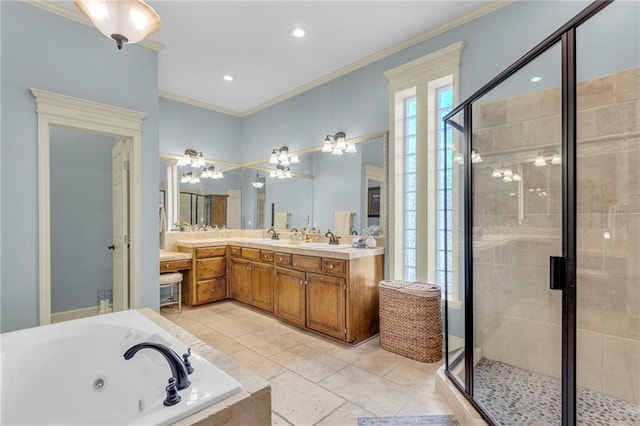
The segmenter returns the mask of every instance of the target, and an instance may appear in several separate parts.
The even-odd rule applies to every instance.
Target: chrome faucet
[[[325,237],[329,237],[329,244],[336,245],[340,244],[339,243],[338,241],[339,237],[336,237],[329,229],[325,235]]]
[[[187,364],[190,368],[190,364],[187,359],[190,353],[184,355],[184,361],[170,348],[162,344],[147,342],[133,345],[124,354],[124,359],[128,360],[134,357],[137,352],[142,349],[151,349],[155,350],[164,356],[171,368],[172,376],[175,380],[175,385],[178,390],[186,389],[191,384],[188,378],[189,370],[193,371],[193,367],[188,369]]]
[[[271,239],[274,240],[279,240],[279,235],[272,226],[267,232],[268,234],[271,233],[272,235]]]

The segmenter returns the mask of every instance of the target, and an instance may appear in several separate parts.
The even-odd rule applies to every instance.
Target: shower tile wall
[[[560,89],[556,88],[474,106],[474,149],[482,153],[485,162],[474,165],[474,301],[475,343],[485,357],[558,378],[560,374],[558,359],[561,341],[560,292],[549,290],[548,255],[560,255],[561,199],[560,165],[534,166],[532,161],[542,146],[560,146]],[[637,68],[579,83],[578,91],[578,384],[640,404],[640,70]],[[494,168],[519,166],[523,178],[522,185],[523,211],[519,210],[517,183],[506,184],[491,175]]]

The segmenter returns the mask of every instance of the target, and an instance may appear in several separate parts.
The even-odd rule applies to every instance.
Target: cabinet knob
[[[329,269],[333,269],[334,267],[334,265],[333,264],[329,264]]]

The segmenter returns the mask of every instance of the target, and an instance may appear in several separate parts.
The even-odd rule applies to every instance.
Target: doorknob
[[[108,246],[109,251],[110,250],[114,250],[115,249],[115,245],[111,244],[113,245]]]

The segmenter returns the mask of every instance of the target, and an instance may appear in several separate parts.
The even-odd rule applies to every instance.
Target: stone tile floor
[[[421,363],[381,349],[378,336],[358,346],[342,344],[296,327],[235,301],[226,301],[195,308],[183,307],[182,315],[162,311],[164,316],[252,371],[268,380],[272,388],[273,425],[326,425],[330,426],[357,425],[357,417],[380,416],[410,416],[434,414],[452,414],[451,410],[435,391],[435,372],[443,363]]]

